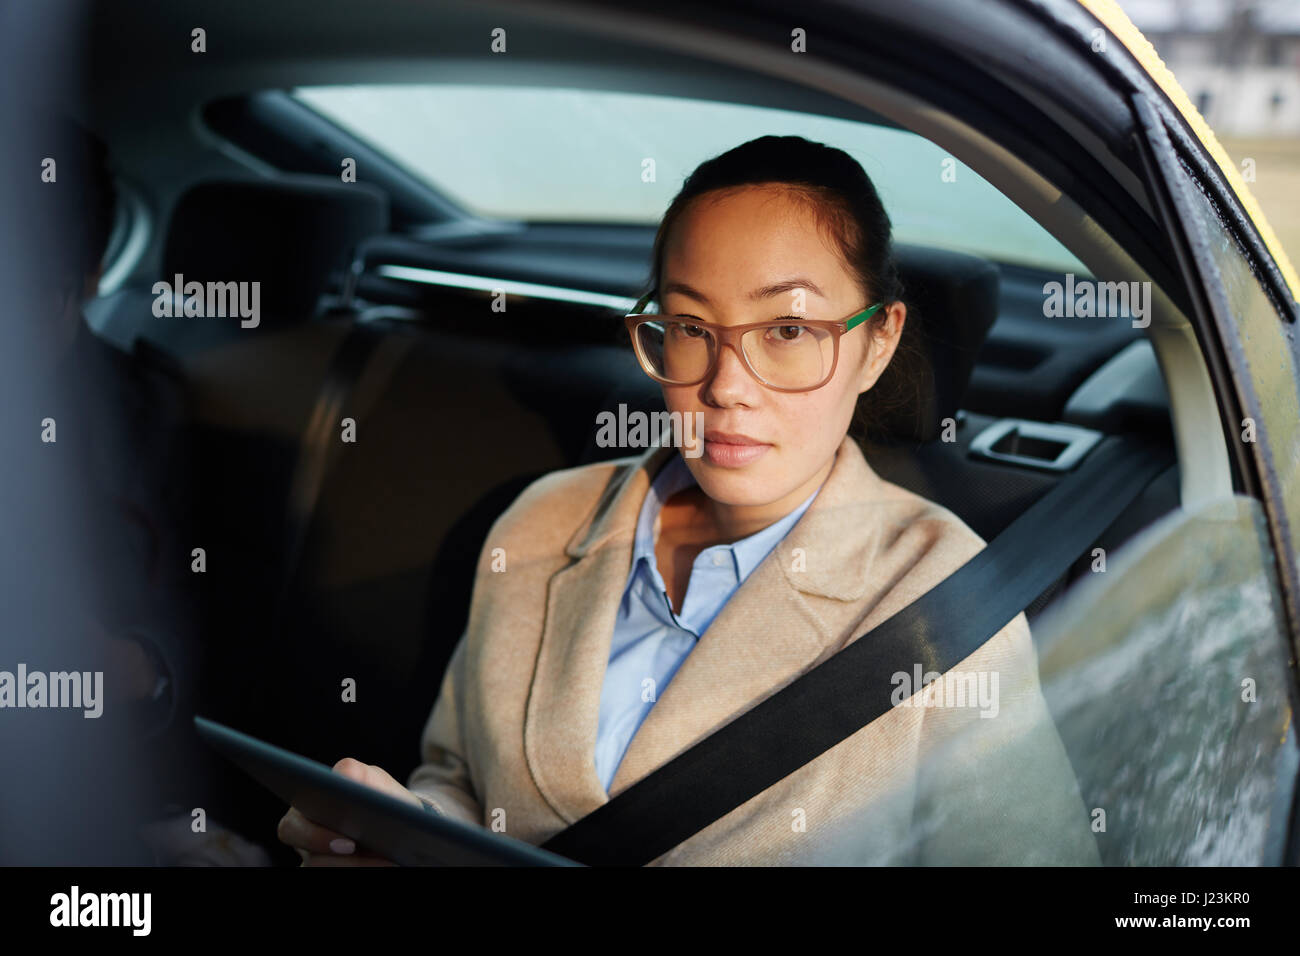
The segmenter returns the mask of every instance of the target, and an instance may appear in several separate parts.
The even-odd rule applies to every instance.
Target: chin
[[[776,476],[766,476],[753,469],[729,468],[714,465],[701,458],[687,463],[702,490],[713,500],[726,505],[737,507],[747,507],[764,506],[781,498],[789,489],[782,490]]]

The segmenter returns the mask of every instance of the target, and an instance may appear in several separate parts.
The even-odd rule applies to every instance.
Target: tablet
[[[441,865],[578,866],[576,862],[517,839],[427,811],[336,773],[324,764],[280,748],[196,714],[193,721],[200,738],[311,820],[354,839],[360,851],[370,851],[402,865]]]

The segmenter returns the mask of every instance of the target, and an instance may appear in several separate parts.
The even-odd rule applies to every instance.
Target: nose
[[[721,347],[713,372],[704,384],[704,393],[707,398],[719,406],[730,406],[738,404],[753,404],[754,391],[764,387],[753,376],[748,369],[739,351],[739,344],[728,343]]]

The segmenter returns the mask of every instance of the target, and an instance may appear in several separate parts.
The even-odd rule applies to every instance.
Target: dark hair
[[[846,267],[856,276],[868,303],[901,301],[904,291],[893,253],[891,223],[873,184],[859,163],[844,151],[797,136],[766,135],[743,144],[702,163],[688,177],[662,217],[654,242],[651,275],[646,292],[656,292],[661,286],[664,248],[669,231],[692,201],[707,193],[750,185],[777,184],[789,187],[790,198],[807,203],[822,226],[834,239]],[[919,331],[918,317],[910,312],[895,355],[877,383],[859,399],[849,433],[860,441],[886,434],[884,412],[902,406],[918,407],[930,372],[917,342]],[[869,319],[866,331],[875,334],[886,321],[885,309]]]

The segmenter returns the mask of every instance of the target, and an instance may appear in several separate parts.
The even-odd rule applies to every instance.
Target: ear
[[[891,360],[897,348],[906,320],[906,305],[899,300],[887,306],[887,317],[873,333],[868,336],[868,358],[863,364],[858,383],[859,395],[873,387]]]

